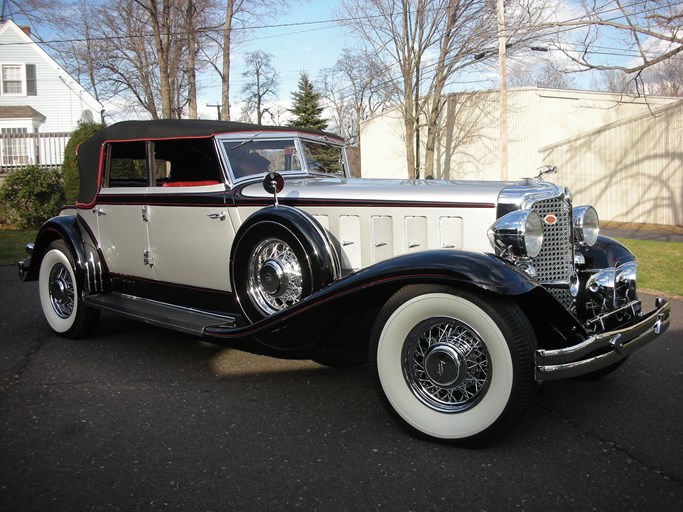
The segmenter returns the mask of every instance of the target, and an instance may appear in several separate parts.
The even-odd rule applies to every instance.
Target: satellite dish
[[[93,123],[94,119],[92,111],[88,109],[87,109],[82,112],[82,113],[80,117],[80,123]]]

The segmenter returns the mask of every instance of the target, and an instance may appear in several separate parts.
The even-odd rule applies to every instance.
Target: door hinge
[[[143,257],[144,265],[147,265],[151,267],[154,265],[154,261],[153,256],[151,250],[147,249],[143,251]]]
[[[144,222],[148,222],[149,220],[149,214],[148,207],[147,205],[143,205],[142,208],[142,219]]]

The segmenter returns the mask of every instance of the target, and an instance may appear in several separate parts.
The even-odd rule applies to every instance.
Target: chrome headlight
[[[583,245],[592,246],[597,240],[599,233],[599,219],[596,210],[591,206],[579,206],[572,209],[574,234],[574,239],[576,243]]]
[[[488,231],[488,236],[493,247],[505,253],[509,250],[514,256],[535,258],[540,252],[543,240],[541,217],[535,211],[517,210],[498,219]]]

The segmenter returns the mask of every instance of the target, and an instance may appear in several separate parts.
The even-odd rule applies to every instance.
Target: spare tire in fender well
[[[327,233],[309,213],[289,206],[279,205],[265,208],[254,213],[240,226],[233,243],[230,258],[230,272],[233,289],[244,313],[250,321],[255,322],[286,307],[338,279],[341,273],[338,255]],[[279,300],[278,287],[290,285],[296,290],[288,301]],[[253,253],[261,247],[264,251],[275,249],[282,251],[282,257],[266,258],[262,253],[261,260],[257,261],[259,255]],[[276,281],[271,288],[261,285],[260,276],[265,276],[270,272]]]

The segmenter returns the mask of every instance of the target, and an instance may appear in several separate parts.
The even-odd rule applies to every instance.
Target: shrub
[[[62,172],[64,183],[64,190],[67,202],[71,204],[75,203],[79,189],[79,172],[76,157],[76,150],[79,144],[89,138],[104,127],[104,124],[90,122],[79,124],[78,128],[73,132],[64,150],[64,157],[62,167]]]
[[[61,179],[61,174],[56,170],[46,170],[36,166],[27,166],[10,174],[0,188],[0,201],[4,206],[4,212],[7,222],[22,229],[39,227],[45,220],[57,214],[60,208],[64,206],[65,200]]]

